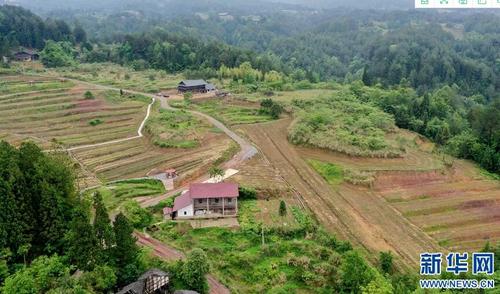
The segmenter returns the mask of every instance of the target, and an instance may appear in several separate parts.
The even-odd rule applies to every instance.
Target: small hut
[[[166,171],[165,169],[166,178],[169,179],[173,179],[177,177],[178,177],[178,173],[177,173],[176,169],[167,169]]]

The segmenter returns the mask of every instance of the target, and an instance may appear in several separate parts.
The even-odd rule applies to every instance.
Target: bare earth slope
[[[380,251],[393,251],[399,257],[400,265],[411,266],[417,265],[419,253],[430,251],[439,251],[440,249],[436,242],[408,221],[382,198],[366,189],[350,185],[342,185],[337,191],[315,172],[300,155],[295,147],[287,141],[287,129],[290,123],[290,119],[284,119],[276,122],[242,127],[254,143],[260,147],[263,153],[279,172],[302,197],[307,206],[316,216],[319,222],[329,230],[343,237],[348,239],[356,245],[361,245],[370,252],[376,254]]]

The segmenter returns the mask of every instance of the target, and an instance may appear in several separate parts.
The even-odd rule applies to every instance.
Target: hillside
[[[499,15],[485,11],[416,11],[404,8],[406,1],[281,1],[177,0],[147,1],[18,0],[38,14],[16,6],[0,5],[0,208],[0,274],[0,292],[4,294],[33,293],[119,293],[123,289],[144,289],[152,285],[164,294],[187,289],[202,294],[256,293],[325,293],[388,294],[429,293],[418,279],[500,279],[500,86]],[[473,252],[495,253],[491,275],[475,275],[470,266],[457,275],[445,269],[448,252]],[[419,273],[423,253],[442,253],[442,272],[431,277]],[[496,294],[497,290],[440,290],[436,292]]]

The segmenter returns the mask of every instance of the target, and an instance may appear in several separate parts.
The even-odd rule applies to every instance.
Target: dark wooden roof
[[[182,85],[188,87],[194,87],[203,86],[207,85],[207,82],[203,80],[184,80],[180,82],[179,85]]]
[[[151,288],[161,287],[167,285],[169,281],[168,274],[158,269],[151,269],[140,276],[137,281],[128,285],[123,288],[115,294],[144,294],[148,287]]]

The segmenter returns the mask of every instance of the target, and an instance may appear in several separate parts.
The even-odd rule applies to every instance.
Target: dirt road
[[[307,163],[287,140],[287,129],[291,121],[287,119],[275,122],[242,127],[247,133],[252,141],[259,146],[264,154],[283,177],[301,196],[308,207],[316,216],[318,220],[325,228],[343,238],[350,240],[353,244],[364,247],[374,257],[381,251],[391,251],[396,254],[399,266],[404,268],[417,266],[420,253],[430,251],[439,251],[439,247],[435,241],[409,222],[389,205],[385,200],[366,189],[344,184],[334,189],[314,170]]]
[[[249,159],[258,153],[257,149],[249,142],[225,126],[223,123],[208,115],[197,111],[187,110],[191,113],[199,117],[201,117],[207,120],[214,126],[221,130],[228,136],[233,140],[240,146],[240,150],[238,154],[233,158],[234,162],[232,163],[230,167],[234,167],[243,161]],[[162,108],[174,111],[177,111],[178,109],[171,107],[168,102],[167,98],[159,97]]]
[[[110,86],[101,85],[78,80],[68,79],[71,81],[92,87],[98,89],[105,90],[122,91],[126,93],[141,95],[151,98],[152,102],[148,107],[145,118],[139,127],[137,136],[96,144],[76,147],[69,149],[72,151],[79,149],[90,148],[132,140],[138,138],[143,137],[143,128],[149,117],[152,106],[157,98],[161,103],[161,107],[168,110],[177,111],[178,109],[171,107],[168,102],[167,98],[157,96],[153,94],[145,93],[137,91],[122,89]],[[210,116],[200,112],[188,110],[191,113],[197,116],[202,117],[210,122],[214,126],[220,129],[240,146],[240,151],[231,161],[230,167],[235,167],[240,163],[254,156],[258,151],[252,144],[228,128],[221,122]]]
[[[138,240],[137,242],[139,245],[153,249],[153,254],[158,257],[164,260],[169,261],[174,261],[184,259],[185,255],[181,252],[168,246],[161,242],[142,233],[136,232],[134,233]],[[211,275],[207,275],[207,279],[209,286],[211,294],[228,294],[230,293],[229,289],[219,282],[215,277]]]

